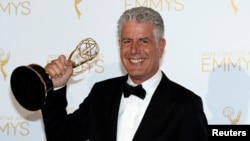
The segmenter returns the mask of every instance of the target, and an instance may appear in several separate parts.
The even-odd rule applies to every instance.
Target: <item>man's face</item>
[[[153,34],[153,25],[149,24],[142,23],[128,22],[123,26],[121,38],[119,42],[120,44],[120,54],[121,60],[125,68],[132,79],[134,83],[135,83],[139,84],[145,81],[151,77],[158,71],[160,63],[160,60],[163,54],[165,46],[165,39],[161,39],[157,48],[157,44]]]

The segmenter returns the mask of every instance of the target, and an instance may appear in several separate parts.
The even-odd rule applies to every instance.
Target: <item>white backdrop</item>
[[[249,76],[250,50],[250,1],[246,0],[127,0],[111,0],[107,1],[91,0],[69,0],[65,1],[57,0],[52,1],[46,0],[41,1],[35,0],[1,0],[0,3],[0,141],[18,141],[22,140],[29,141],[45,141],[42,119],[40,111],[31,112],[24,109],[18,104],[12,94],[10,86],[10,77],[12,72],[16,67],[33,63],[39,64],[43,66],[49,61],[61,54],[68,55],[82,39],[89,37],[95,39],[100,48],[100,53],[89,69],[83,73],[70,79],[68,91],[68,101],[69,99],[68,112],[74,111],[87,95],[93,84],[97,81],[123,74],[120,63],[116,35],[116,22],[123,11],[129,8],[142,5],[152,7],[161,13],[165,21],[167,46],[161,69],[165,71],[169,78],[177,82],[190,89],[202,97],[204,104],[204,108],[210,124],[250,124],[249,108],[250,82]]]

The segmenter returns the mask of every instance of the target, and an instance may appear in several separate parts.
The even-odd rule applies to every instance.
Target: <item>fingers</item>
[[[44,67],[46,72],[47,72],[52,81],[54,88],[61,87],[65,85],[69,79],[72,74],[73,70],[72,64],[70,60],[69,62],[64,55],[60,55],[57,59],[53,60]]]
[[[67,62],[66,64],[66,60],[67,61],[65,56],[63,55],[62,55],[58,57],[58,59],[50,61],[52,62],[48,64],[47,64],[45,68],[45,69],[51,78],[59,78],[63,76],[65,74]]]

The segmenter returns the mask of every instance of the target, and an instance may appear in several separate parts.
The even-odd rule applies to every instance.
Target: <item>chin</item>
[[[135,76],[134,77],[143,75],[141,71],[130,71],[127,73],[131,76]]]

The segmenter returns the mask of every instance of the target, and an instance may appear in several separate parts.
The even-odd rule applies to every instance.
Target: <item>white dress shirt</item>
[[[162,73],[159,69],[158,71],[153,77],[146,81],[142,83],[142,87],[145,89],[146,93],[145,99],[142,99],[134,95],[131,95],[127,98],[126,99],[123,94],[120,105],[118,120],[117,135],[117,141],[132,141],[133,138],[141,121],[150,101],[152,96],[162,77]],[[133,86],[136,86],[129,77],[127,83]]]

